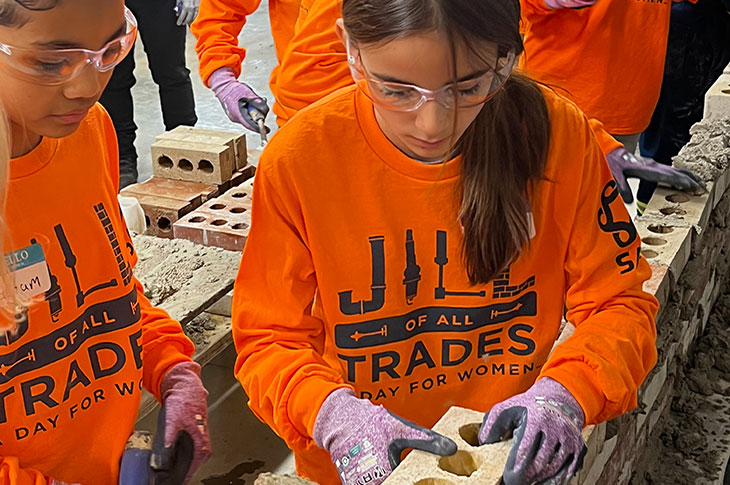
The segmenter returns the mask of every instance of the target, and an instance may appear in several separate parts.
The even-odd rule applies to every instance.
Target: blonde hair
[[[7,327],[15,328],[19,311],[22,307],[15,288],[14,278],[6,260],[5,256],[11,249],[8,245],[10,241],[10,231],[6,219],[6,208],[8,196],[11,142],[9,128],[4,112],[0,110],[0,330],[8,330]]]

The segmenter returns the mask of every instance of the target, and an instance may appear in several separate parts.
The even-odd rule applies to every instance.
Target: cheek
[[[477,107],[459,110],[457,116],[457,138],[460,138],[466,130],[474,121],[478,115],[483,107],[479,106]]]
[[[59,96],[62,96],[60,88],[56,86],[42,86],[10,76],[4,76],[3,87],[0,91],[0,99],[9,118],[17,124],[27,126],[37,123],[49,115],[53,113],[53,109]]]

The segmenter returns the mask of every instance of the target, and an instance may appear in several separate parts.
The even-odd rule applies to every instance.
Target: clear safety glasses
[[[86,66],[91,65],[99,71],[104,72],[111,70],[121,62],[130,51],[136,39],[137,31],[137,22],[131,11],[125,7],[126,30],[124,34],[106,44],[102,49],[95,51],[84,49],[39,49],[14,47],[0,42],[0,60],[15,71],[30,81],[47,85],[57,85],[69,81],[80,73]]]
[[[357,85],[365,95],[375,103],[387,109],[398,111],[414,111],[420,109],[427,101],[436,101],[447,109],[475,107],[484,103],[494,96],[504,84],[512,72],[516,56],[514,51],[505,52],[497,58],[494,67],[488,67],[484,73],[472,79],[443,87],[437,90],[429,90],[415,85],[381,81],[370,75],[359,57],[355,58],[351,53],[349,41],[346,45],[348,61],[352,75]]]

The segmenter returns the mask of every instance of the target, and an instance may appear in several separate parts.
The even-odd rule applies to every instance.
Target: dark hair
[[[20,27],[26,23],[27,19],[22,14],[22,9],[38,11],[50,10],[56,6],[60,0],[0,0],[0,26],[13,27]]]
[[[460,217],[464,230],[462,253],[469,280],[473,284],[488,283],[517,259],[530,240],[529,203],[533,187],[543,177],[550,140],[550,121],[546,102],[539,85],[522,75],[513,73],[498,93],[488,101],[458,142],[462,157],[461,181],[457,195],[460,203]],[[495,44],[503,51],[513,51],[519,56],[524,49],[519,29],[520,9],[518,0],[343,0],[343,22],[351,40],[358,44],[379,44],[416,34],[435,31],[444,33],[454,54],[459,46],[480,57],[479,46],[487,42]]]

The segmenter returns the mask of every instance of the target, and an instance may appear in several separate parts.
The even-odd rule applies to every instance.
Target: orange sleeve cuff
[[[159,401],[161,400],[160,389],[162,381],[171,368],[180,363],[192,361],[189,351],[186,345],[176,340],[166,340],[153,346],[151,350],[143,350],[143,372],[145,388],[155,396]]]

